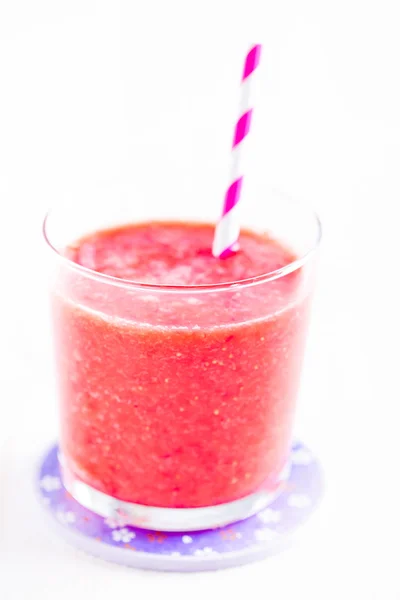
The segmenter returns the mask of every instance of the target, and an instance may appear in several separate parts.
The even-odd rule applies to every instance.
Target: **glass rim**
[[[314,242],[310,248],[300,256],[283,267],[252,277],[238,280],[219,283],[184,285],[158,284],[139,282],[133,280],[115,277],[104,273],[99,272],[79,264],[62,254],[50,240],[47,229],[48,221],[53,213],[54,209],[50,209],[45,215],[42,226],[42,234],[47,245],[63,263],[71,269],[85,276],[103,283],[132,290],[133,289],[145,291],[183,293],[189,292],[194,293],[224,291],[232,289],[240,289],[279,279],[299,269],[307,263],[315,253],[319,246],[322,235],[322,225],[319,217],[316,211],[310,206],[311,215],[316,224],[316,236]]]

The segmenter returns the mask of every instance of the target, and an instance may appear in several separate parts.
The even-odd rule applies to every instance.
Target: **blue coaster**
[[[100,558],[127,566],[157,570],[180,571],[193,571],[208,570],[234,566],[260,559],[277,552],[287,546],[292,535],[316,508],[322,495],[323,485],[321,468],[308,448],[297,442],[291,450],[291,470],[289,478],[283,485],[283,489],[279,496],[266,508],[253,517],[218,529],[192,532],[170,533],[153,531],[127,526],[121,527],[113,519],[105,519],[78,504],[65,489],[61,480],[57,446],[53,447],[44,458],[38,476],[38,483],[42,502],[58,526],[63,537],[78,548]]]

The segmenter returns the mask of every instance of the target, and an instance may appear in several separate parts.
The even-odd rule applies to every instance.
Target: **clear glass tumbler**
[[[88,200],[49,212],[44,224],[44,234],[55,261],[51,291],[56,364],[58,376],[60,408],[60,456],[65,487],[81,505],[120,523],[164,531],[188,531],[215,527],[246,518],[267,505],[277,495],[288,473],[293,420],[305,343],[316,258],[321,231],[317,215],[305,205],[270,192],[265,197],[262,216],[256,203],[242,215],[243,226],[257,232],[266,232],[295,253],[297,259],[281,269],[245,280],[216,285],[188,286],[149,285],[122,280],[84,268],[64,257],[65,247],[88,233],[122,224],[159,220],[213,221],[214,215],[198,214],[184,206],[161,213],[159,203],[140,205],[127,196]]]

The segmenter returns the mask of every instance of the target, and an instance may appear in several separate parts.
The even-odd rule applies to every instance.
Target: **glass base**
[[[291,450],[291,469],[288,481],[282,484],[281,493],[269,507],[262,510],[252,517],[221,528],[190,532],[163,532],[131,526],[120,527],[114,519],[100,516],[79,504],[66,490],[61,479],[57,445],[53,446],[42,459],[37,476],[38,495],[48,517],[46,522],[38,522],[39,531],[44,527],[53,526],[60,536],[75,547],[100,559],[131,567],[167,571],[200,571],[237,566],[270,556],[288,547],[303,531],[303,526],[318,506],[323,492],[323,475],[320,465],[311,451],[302,442],[296,442]]]
[[[272,491],[260,490],[243,498],[230,502],[213,506],[197,508],[171,508],[153,507],[119,500],[92,487],[78,479],[67,467],[60,454],[59,459],[62,469],[62,478],[65,489],[80,505],[101,516],[110,519],[115,522],[116,526],[122,527],[128,525],[141,528],[169,532],[199,531],[201,530],[218,528],[247,518],[252,516],[272,503],[281,492],[283,486],[290,474],[290,463],[286,465],[279,475],[277,487]]]

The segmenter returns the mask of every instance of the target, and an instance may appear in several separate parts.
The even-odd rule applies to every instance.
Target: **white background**
[[[0,340],[0,595],[2,599],[165,597],[177,598],[230,597],[241,592],[260,599],[400,598],[400,583],[396,574],[399,544],[398,447],[399,416],[399,296],[394,289],[399,276],[400,126],[400,47],[398,2],[343,0],[229,0],[109,0],[0,0],[0,203],[1,317]],[[238,85],[244,53],[253,42],[264,43],[251,147],[246,157],[248,181],[265,180],[294,196],[311,200],[323,218],[324,234],[317,291],[298,415],[298,430],[324,462],[327,481],[325,502],[294,548],[267,561],[233,570],[193,575],[147,573],[108,565],[79,554],[41,525],[41,510],[34,498],[32,478],[39,455],[56,435],[56,410],[46,305],[47,262],[40,230],[43,212],[67,191],[125,181],[137,188],[138,201],[146,194],[171,204],[177,196],[218,207],[228,178],[230,141],[238,102]]]

